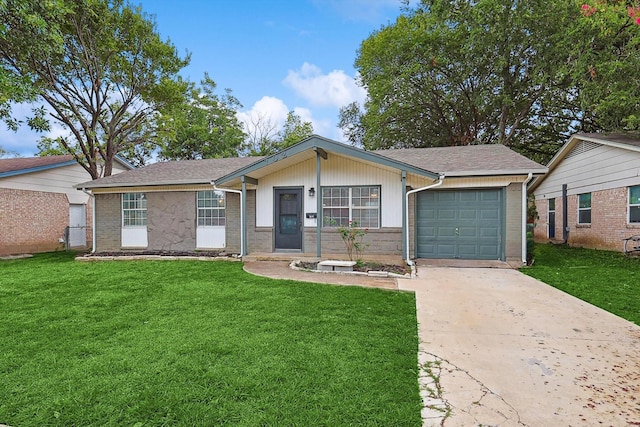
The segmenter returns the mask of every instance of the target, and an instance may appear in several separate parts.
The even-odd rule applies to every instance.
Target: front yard
[[[342,425],[419,426],[421,405],[417,380],[417,332],[414,294],[353,287],[332,286],[261,278],[244,273],[241,263],[188,261],[75,262],[70,254],[55,253],[22,260],[0,261],[0,424],[19,426],[100,426],[223,425],[246,426],[293,425],[333,426]]]
[[[536,246],[535,253],[536,254],[534,266],[521,269],[522,272],[603,309],[640,325],[640,257],[627,257],[620,253],[615,252],[566,247],[558,245],[545,244]]]

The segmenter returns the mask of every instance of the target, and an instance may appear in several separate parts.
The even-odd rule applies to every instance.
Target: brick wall
[[[612,189],[592,192],[591,201],[591,224],[578,224],[578,195],[568,195],[567,200],[569,233],[568,244],[574,246],[619,251],[623,251],[624,247],[622,239],[640,233],[640,224],[627,224],[628,191],[626,187]],[[537,221],[534,232],[537,241],[548,241],[548,199],[541,199],[536,201],[536,206],[540,217]],[[562,240],[562,197],[557,197],[555,204],[556,211],[555,226],[555,240]]]
[[[0,255],[41,252],[63,249],[65,245],[59,242],[59,238],[64,238],[65,228],[69,223],[69,203],[65,194],[24,190],[6,189],[0,189]]]
[[[507,188],[505,193],[506,197],[506,210],[505,214],[506,230],[505,252],[506,260],[512,263],[522,262],[522,229],[523,225],[522,208],[522,183],[511,183]]]
[[[96,231],[97,245],[96,252],[119,251],[121,248],[121,194],[95,194],[96,214]]]

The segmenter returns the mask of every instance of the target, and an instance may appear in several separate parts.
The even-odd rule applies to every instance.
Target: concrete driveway
[[[420,267],[417,280],[398,280],[399,289],[416,291],[420,344],[421,386],[426,408],[423,412],[424,426],[640,426],[640,327],[513,270],[488,268],[436,268]]]

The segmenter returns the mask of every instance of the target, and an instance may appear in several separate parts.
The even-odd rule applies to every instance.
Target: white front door
[[[68,243],[69,247],[83,247],[87,245],[86,236],[86,206],[82,204],[69,204],[69,230]]]

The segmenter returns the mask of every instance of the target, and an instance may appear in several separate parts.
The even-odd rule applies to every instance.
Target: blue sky
[[[315,133],[335,140],[344,141],[341,131],[337,127],[339,108],[353,101],[363,101],[367,93],[355,83],[356,72],[353,66],[360,43],[381,26],[392,23],[401,12],[401,0],[132,0],[133,4],[141,4],[143,11],[155,16],[158,31],[163,39],[170,39],[181,54],[191,52],[191,64],[180,74],[192,81],[200,81],[205,72],[217,83],[220,94],[228,87],[243,106],[238,117],[247,123],[261,117],[280,127],[289,110],[293,110],[305,120],[313,123]],[[25,156],[34,155],[39,135],[23,129],[16,133],[0,129],[0,146]],[[65,133],[61,127],[53,127],[51,136]],[[18,107],[16,111],[29,111],[26,107]]]

